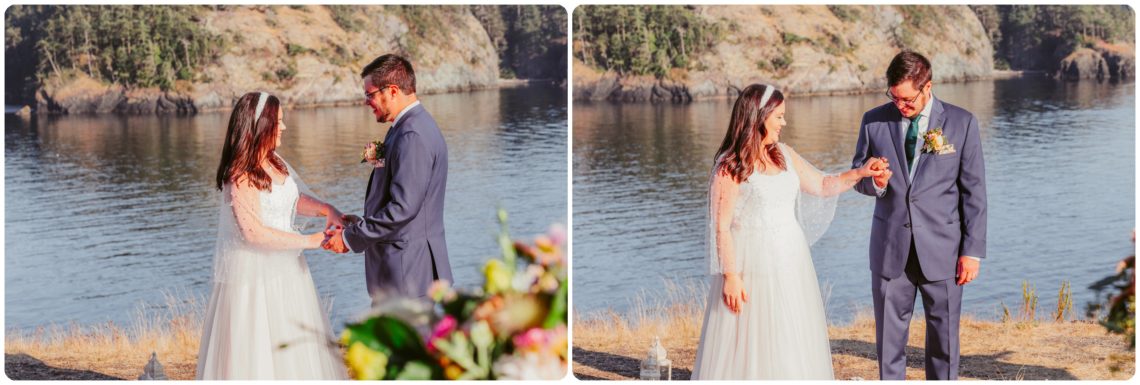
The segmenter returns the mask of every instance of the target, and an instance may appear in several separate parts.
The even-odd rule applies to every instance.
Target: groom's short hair
[[[912,81],[915,88],[921,87],[931,80],[931,65],[928,59],[922,55],[912,51],[904,50],[895,56],[890,63],[886,72],[888,82],[888,86],[892,87],[900,84],[906,81]]]
[[[411,62],[400,56],[392,54],[386,54],[376,58],[372,62],[365,66],[361,73],[361,77],[372,82],[372,84],[378,87],[383,87],[387,85],[395,85],[401,89],[405,95],[416,93],[415,76]]]

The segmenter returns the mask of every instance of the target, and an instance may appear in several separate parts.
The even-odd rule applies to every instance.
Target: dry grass
[[[651,298],[643,295],[635,299],[633,308],[626,317],[611,310],[581,320],[576,312],[573,324],[573,373],[580,379],[630,379],[638,376],[639,366],[654,338],[659,337],[662,345],[666,347],[674,366],[674,379],[682,378],[687,379],[695,358],[698,341],[703,321],[705,297],[694,293],[707,293],[707,286],[693,283],[681,285],[666,283],[664,296]]]
[[[126,328],[110,323],[85,327],[77,325],[41,327],[32,332],[24,333],[9,330],[5,336],[5,371],[8,378],[15,380],[91,380],[138,379],[152,352],[156,352],[168,378],[178,380],[193,380],[195,375],[204,300],[199,297],[184,295],[178,296],[167,294],[165,307],[159,310],[138,309],[132,326]]]
[[[1120,336],[1106,334],[1104,328],[1091,321],[1057,322],[1025,321],[1013,320],[1006,322],[976,320],[967,316],[962,319],[960,326],[961,352],[960,379],[1007,380],[1124,380],[1131,377],[1135,368],[1135,351],[1131,351]],[[638,298],[628,317],[609,311],[581,317],[576,313],[573,328],[573,372],[578,379],[628,380],[638,377],[639,366],[655,336],[659,336],[674,364],[674,379],[688,379],[694,362],[702,324],[707,288],[696,285],[678,286],[670,285],[664,298],[653,300]],[[851,324],[829,327],[835,375],[837,379],[879,379],[875,351],[874,320],[869,311],[863,311]],[[923,366],[925,325],[920,314],[913,319],[908,346],[907,379],[921,379],[925,377]]]

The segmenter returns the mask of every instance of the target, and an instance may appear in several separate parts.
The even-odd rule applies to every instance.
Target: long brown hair
[[[249,184],[259,190],[269,190],[272,179],[261,165],[267,159],[278,172],[288,175],[286,165],[273,153],[276,147],[277,137],[280,133],[277,126],[280,110],[280,100],[276,97],[269,94],[260,116],[254,116],[261,92],[250,92],[241,97],[235,105],[231,114],[216,178],[216,186],[220,191],[226,183],[236,182],[240,177],[244,177]]]
[[[785,170],[785,165],[778,146],[774,144],[765,149],[762,142],[769,135],[769,130],[764,123],[771,114],[785,99],[781,91],[775,90],[764,105],[760,105],[763,94],[770,85],[752,84],[745,88],[740,94],[734,105],[728,129],[717,153],[716,159],[723,157],[718,173],[724,173],[731,177],[738,183],[742,182],[750,176],[763,157],[762,153],[766,151],[769,159],[778,169]]]

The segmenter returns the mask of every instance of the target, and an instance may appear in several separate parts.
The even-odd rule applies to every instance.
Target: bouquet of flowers
[[[345,361],[355,379],[389,379],[402,380],[423,379],[442,380],[508,379],[519,380],[546,379],[556,380],[565,377],[568,354],[567,317],[568,282],[565,255],[566,232],[564,227],[554,224],[546,234],[537,236],[529,243],[512,241],[507,231],[505,211],[499,210],[500,231],[498,241],[502,256],[487,261],[483,268],[484,283],[481,289],[457,290],[444,281],[435,282],[430,292],[432,307],[408,298],[391,298],[376,304],[370,317],[360,322],[348,324],[340,339],[346,348]]]

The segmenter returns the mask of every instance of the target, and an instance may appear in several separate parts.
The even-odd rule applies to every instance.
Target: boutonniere
[[[944,137],[942,128],[936,128],[925,133],[924,140],[924,144],[922,150],[923,153],[932,153],[940,155],[945,154],[951,154],[957,152],[952,144],[947,142]]]
[[[384,141],[377,140],[367,144],[361,155],[362,159],[360,163],[369,163],[376,168],[384,167],[385,149]]]

